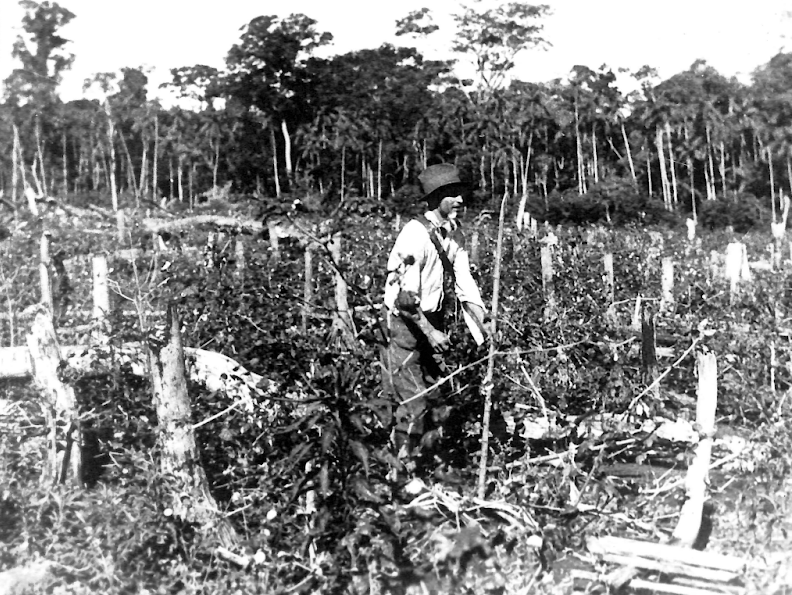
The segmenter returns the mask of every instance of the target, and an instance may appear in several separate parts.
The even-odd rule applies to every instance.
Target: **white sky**
[[[257,15],[275,14],[282,17],[301,12],[318,21],[317,29],[334,34],[334,45],[322,55],[342,53],[356,49],[375,48],[385,42],[407,45],[411,39],[394,37],[395,21],[424,6],[429,6],[441,28],[430,46],[419,46],[427,57],[447,57],[451,23],[449,14],[461,10],[459,0],[400,0],[396,2],[373,2],[369,0],[226,0],[197,2],[193,0],[57,0],[77,16],[61,33],[72,42],[67,47],[77,57],[61,88],[61,97],[68,100],[82,96],[82,81],[97,72],[117,71],[124,67],[149,67],[149,97],[160,93],[156,86],[169,79],[169,68],[199,64],[221,67],[228,49],[239,39],[239,29]],[[574,64],[583,64],[595,69],[605,63],[615,70],[621,67],[636,70],[645,64],[655,67],[663,79],[688,68],[693,61],[701,57],[726,76],[736,75],[745,81],[756,67],[765,63],[789,41],[786,32],[792,25],[787,13],[792,7],[788,0],[755,0],[740,3],[727,0],[544,0],[554,11],[545,21],[544,37],[554,45],[547,51],[528,51],[521,57],[513,75],[525,81],[543,81],[567,75]],[[0,81],[15,67],[10,48],[20,30],[22,11],[15,0],[0,0]]]

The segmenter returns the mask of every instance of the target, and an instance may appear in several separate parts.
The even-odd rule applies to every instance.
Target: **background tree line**
[[[169,87],[187,102],[169,108],[148,97],[148,76],[140,67],[99,74],[85,84],[101,90],[104,100],[60,101],[57,84],[74,59],[58,31],[76,16],[56,3],[22,0],[27,43],[20,37],[12,49],[21,66],[7,78],[0,113],[0,187],[10,205],[16,205],[27,187],[38,195],[81,196],[118,208],[120,197],[189,203],[223,189],[260,197],[313,196],[334,207],[351,195],[398,203],[414,192],[415,176],[429,161],[455,161],[478,190],[476,198],[485,202],[509,190],[537,217],[589,219],[650,212],[652,205],[680,213],[778,211],[783,191],[792,192],[792,54],[780,53],[755,71],[750,85],[725,77],[702,61],[664,81],[648,66],[633,74],[641,90],[623,94],[610,67],[575,66],[567,78],[536,84],[507,78],[517,53],[544,45],[541,22],[549,7],[507,3],[490,11],[468,9],[455,16],[457,29],[453,49],[476,65],[476,80],[460,80],[453,75],[453,61],[427,60],[416,48],[387,45],[320,59],[314,53],[333,38],[318,29],[316,21],[304,15],[257,17],[247,24],[221,70],[200,64],[173,69]],[[437,29],[427,8],[396,23],[399,35],[425,37]]]

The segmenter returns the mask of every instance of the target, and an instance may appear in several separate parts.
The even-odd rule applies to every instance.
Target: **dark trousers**
[[[387,314],[386,331],[387,342],[381,349],[380,357],[382,368],[383,396],[389,404],[389,410],[385,415],[385,424],[393,426],[397,452],[406,443],[408,452],[417,446],[425,432],[429,431],[432,423],[430,403],[438,396],[439,389],[430,390],[415,400],[416,395],[423,393],[443,376],[443,366],[442,357],[433,350],[424,336],[417,327],[398,316]],[[441,319],[437,314],[430,313],[426,315],[435,328],[442,328]]]

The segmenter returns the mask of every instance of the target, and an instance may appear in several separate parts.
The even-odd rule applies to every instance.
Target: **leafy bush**
[[[700,204],[699,220],[704,228],[713,230],[730,226],[738,233],[745,233],[755,228],[764,226],[769,227],[768,223],[771,219],[769,211],[754,195],[744,194],[734,199],[721,198],[717,200],[705,201]]]
[[[580,195],[574,188],[561,193],[553,192],[545,202],[535,199],[529,201],[528,210],[537,219],[546,221],[552,225],[569,225],[582,226],[607,222],[613,225],[622,226],[631,224],[652,225],[662,224],[671,226],[678,218],[666,209],[661,200],[647,196],[638,190],[630,181],[620,178],[609,178],[591,186],[586,194]]]

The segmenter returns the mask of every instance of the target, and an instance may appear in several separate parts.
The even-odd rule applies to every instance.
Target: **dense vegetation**
[[[460,15],[457,49],[480,58],[477,82],[454,80],[451,64],[427,61],[415,49],[385,46],[321,60],[310,53],[329,39],[308,16],[254,18],[219,72],[199,65],[173,70],[173,85],[197,107],[165,107],[147,97],[145,73],[135,68],[95,77],[107,99],[60,102],[57,81],[72,59],[58,30],[75,16],[57,4],[23,0],[33,44],[14,46],[22,67],[7,80],[0,112],[0,186],[8,216],[0,230],[1,346],[24,345],[28,323],[22,313],[39,300],[38,240],[45,231],[69,278],[55,317],[63,344],[90,343],[91,275],[79,256],[103,252],[112,256],[113,333],[102,374],[62,368],[62,378],[76,389],[87,453],[83,486],[41,484],[48,416],[37,391],[27,382],[0,381],[0,571],[44,561],[54,565],[41,593],[453,593],[570,592],[573,567],[596,563],[584,550],[586,537],[614,533],[654,541],[668,537],[677,520],[690,448],[642,429],[653,419],[688,420],[695,416],[694,347],[716,353],[719,362],[718,449],[730,463],[711,475],[707,549],[745,556],[749,592],[773,593],[789,587],[789,488],[792,363],[789,352],[790,262],[756,272],[752,283],[731,294],[717,255],[740,233],[752,261],[766,258],[769,224],[777,219],[780,191],[791,183],[785,93],[792,73],[785,53],[758,69],[750,87],[726,79],[702,62],[661,83],[642,70],[643,92],[624,97],[609,70],[575,67],[567,81],[505,83],[514,52],[541,45],[541,19],[547,7],[507,4],[499,11]],[[383,264],[398,224],[416,207],[415,175],[424,164],[439,159],[455,161],[475,187],[465,223],[468,244],[479,234],[475,268],[488,304],[492,302],[497,217],[475,216],[507,195],[508,216],[503,250],[489,455],[484,499],[475,496],[487,354],[455,327],[452,394],[438,411],[444,423],[435,458],[422,462],[421,483],[412,494],[392,485],[384,430],[378,422],[377,310],[384,280]],[[218,351],[264,377],[267,388],[251,408],[229,408],[229,396],[197,384],[189,387],[201,458],[213,495],[235,533],[234,559],[219,554],[217,534],[171,509],[176,480],[162,471],[158,424],[148,379],[136,375],[114,348],[143,338],[169,303],[180,314],[185,344]],[[323,242],[336,230],[345,242],[339,269],[350,286],[356,335],[351,343],[334,326],[334,269],[324,248],[316,248],[312,303],[305,304],[305,245],[284,239],[276,256],[270,237],[229,229],[198,228],[170,235],[171,251],[155,252],[142,215],[229,214],[248,221],[295,215],[294,198],[313,214],[300,222]],[[664,376],[655,391],[631,322],[638,295],[653,307]],[[542,246],[554,243],[556,309],[550,313],[540,267]],[[675,302],[658,309],[662,256],[676,262]],[[548,223],[535,235],[513,225],[522,198],[533,216]],[[404,34],[432,34],[423,10],[397,24]],[[695,208],[700,237],[689,242],[679,222]],[[603,255],[614,254],[614,302],[603,280]],[[111,207],[126,214],[127,231],[120,240]],[[112,255],[129,247],[144,248],[132,261]],[[729,458],[728,443],[746,443],[739,457]],[[237,266],[236,243],[244,244],[244,267]],[[519,24],[520,44],[504,36]],[[22,202],[27,187],[39,201]]]
[[[680,233],[665,230],[556,228],[556,317],[545,316],[538,242],[509,228],[503,258],[499,347],[493,391],[495,405],[485,501],[474,497],[481,430],[483,354],[456,329],[455,390],[447,404],[439,458],[426,464],[422,476],[432,489],[418,493],[420,506],[389,482],[384,436],[374,414],[378,391],[376,317],[365,307],[381,298],[383,251],[395,235],[391,215],[361,220],[347,211],[338,220],[345,230],[342,269],[352,288],[359,338],[351,348],[337,338],[333,327],[332,266],[317,252],[315,293],[307,327],[303,329],[303,246],[284,243],[277,259],[261,238],[239,235],[208,243],[206,230],[184,235],[183,246],[198,245],[201,257],[190,251],[143,255],[135,267],[116,260],[115,344],[141,336],[136,313],[122,314],[132,299],[147,310],[177,303],[186,343],[223,352],[279,387],[252,410],[228,410],[228,398],[197,385],[190,387],[195,423],[223,412],[198,430],[201,458],[215,496],[239,535],[238,551],[250,557],[251,566],[241,569],[216,555],[216,539],[198,524],[183,522],[168,507],[171,479],[160,472],[155,416],[146,383],[119,363],[111,376],[63,374],[76,388],[93,455],[86,489],[39,485],[45,422],[35,391],[4,383],[2,532],[4,568],[44,558],[59,563],[58,579],[67,593],[148,591],[153,592],[403,592],[411,583],[444,592],[512,592],[542,577],[547,592],[567,592],[571,583],[566,572],[587,536],[614,532],[652,540],[674,528],[683,485],[661,497],[650,490],[664,481],[621,476],[612,469],[634,463],[677,474],[690,456],[684,447],[635,430],[651,418],[690,419],[694,413],[696,382],[692,355],[670,366],[696,340],[719,356],[719,432],[752,445],[727,472],[713,477],[712,548],[749,557],[766,556],[772,572],[783,567],[787,525],[786,481],[792,448],[784,430],[789,417],[788,276],[787,270],[761,272],[736,296],[729,296],[728,283],[710,263],[712,249],[722,252],[729,235],[714,233],[691,245]],[[675,304],[657,314],[658,338],[674,352],[660,363],[671,368],[656,393],[646,393],[648,382],[630,320],[636,297],[659,298],[660,256],[671,256],[677,263]],[[2,267],[10,308],[19,312],[38,298],[34,247],[22,232],[43,222],[24,216],[5,245]],[[55,244],[71,255],[115,246],[113,219],[74,217],[57,209],[43,216]],[[70,264],[74,300],[60,318],[62,340],[84,342],[88,337],[68,333],[82,322],[91,279],[84,265]],[[495,236],[491,223],[482,225],[478,274],[489,302]],[[608,312],[609,297],[602,281],[602,255],[614,252],[615,308]],[[748,584],[763,592],[775,583],[775,575],[753,565]],[[603,424],[603,434],[586,425],[592,414],[630,414]],[[766,235],[747,236],[752,259],[761,258]],[[237,240],[246,244],[246,264],[242,272],[235,265]],[[538,420],[552,429],[538,440],[531,432]],[[699,334],[704,319],[715,334]],[[554,463],[546,455],[564,452]],[[742,495],[728,486],[745,485]]]
[[[13,47],[21,66],[7,79],[0,114],[0,187],[13,204],[27,185],[40,195],[91,194],[100,204],[122,192],[136,199],[191,201],[226,188],[237,194],[302,198],[309,192],[316,202],[331,208],[350,195],[369,196],[398,202],[425,163],[441,160],[456,161],[486,201],[506,189],[535,201],[530,210],[539,216],[583,194],[601,206],[588,216],[603,216],[605,208],[640,211],[651,198],[662,200],[667,208],[686,213],[717,200],[727,209],[775,208],[776,198],[790,186],[790,118],[787,95],[792,79],[790,55],[781,53],[756,69],[750,86],[725,77],[702,61],[662,82],[648,66],[633,74],[643,90],[627,94],[619,90],[612,69],[575,65],[567,78],[541,83],[508,79],[515,54],[542,45],[542,19],[548,7],[506,3],[499,9],[462,12],[456,20],[455,48],[463,59],[477,58],[476,81],[456,80],[452,63],[429,60],[412,47],[384,46],[322,59],[312,54],[331,39],[308,15],[264,16],[252,20],[227,55],[224,70],[197,65],[174,68],[171,88],[193,107],[166,107],[148,97],[146,72],[131,66],[118,73],[98,73],[90,85],[104,93],[105,100],[60,101],[57,91],[59,78],[75,59],[59,31],[76,16],[60,5],[23,0],[25,33]],[[405,38],[433,33],[429,12],[419,10],[396,24]]]

